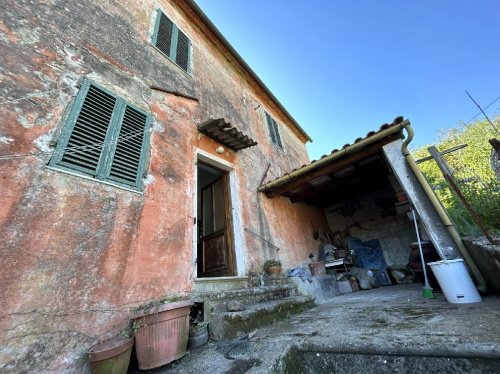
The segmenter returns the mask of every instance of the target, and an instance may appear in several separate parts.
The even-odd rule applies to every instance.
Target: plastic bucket
[[[471,279],[462,259],[457,259],[453,260],[446,260],[428,263],[432,270],[448,302],[453,303],[469,303],[480,302],[481,298],[474,284]]]

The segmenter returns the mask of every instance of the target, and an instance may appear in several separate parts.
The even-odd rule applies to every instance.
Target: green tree
[[[441,131],[439,138],[435,146],[441,151],[466,143],[467,147],[443,156],[452,170],[456,180],[466,198],[490,230],[495,233],[500,233],[500,183],[491,166],[490,161],[492,148],[488,140],[499,136],[489,123],[485,120],[467,124],[462,124],[455,128]],[[419,163],[419,166],[462,235],[479,235],[480,231],[470,215],[465,208],[462,203],[448,185],[434,160]],[[428,156],[427,145],[412,152],[416,160]],[[493,121],[497,128],[500,128],[500,116]]]

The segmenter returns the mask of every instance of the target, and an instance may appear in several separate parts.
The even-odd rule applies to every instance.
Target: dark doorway
[[[198,234],[197,257],[197,265],[198,277],[211,277],[230,276],[234,275],[233,254],[231,236],[231,227],[230,204],[227,172],[220,170],[208,165],[198,162],[198,184],[197,188],[198,196],[198,210],[197,214],[198,220],[197,232]]]

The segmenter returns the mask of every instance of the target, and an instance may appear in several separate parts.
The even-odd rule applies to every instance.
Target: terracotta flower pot
[[[268,274],[273,275],[277,275],[281,273],[281,266],[270,266],[265,269]]]
[[[319,262],[314,262],[310,264],[309,263],[310,270],[312,275],[322,275],[326,274],[326,269],[324,260]]]
[[[138,329],[135,335],[136,343],[136,351],[139,367],[141,370],[159,367],[182,357],[186,352],[189,330],[189,317],[190,309],[193,304],[191,301],[179,301],[158,306],[142,313],[133,320]]]
[[[117,337],[97,345],[91,348],[88,355],[91,371],[94,374],[123,374],[127,373],[132,349],[134,342],[134,338],[127,339],[117,336]]]

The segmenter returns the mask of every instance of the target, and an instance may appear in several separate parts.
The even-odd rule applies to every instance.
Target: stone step
[[[195,292],[191,295],[194,302],[204,303],[205,316],[208,316],[207,312],[211,313],[215,311],[226,311],[229,304],[240,303],[238,304],[246,305],[280,299],[291,296],[296,295],[296,286],[292,284],[285,284],[283,285],[274,285],[259,287],[252,287],[232,290],[203,292]]]
[[[213,292],[219,292],[237,289],[240,289],[248,287],[250,283],[249,277],[245,276],[231,276],[229,277],[200,278],[196,278],[194,281],[194,287],[193,291],[196,293]]]
[[[314,306],[314,298],[307,296],[289,296],[280,299],[256,303],[245,306],[244,310],[232,312],[217,310],[211,313],[209,326],[210,332],[210,336],[215,340],[220,340],[233,339],[244,335],[262,326],[268,325],[280,320],[288,318],[292,314],[299,313]]]

